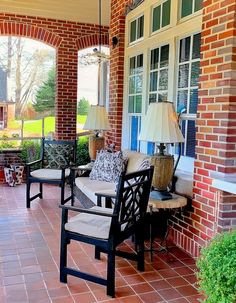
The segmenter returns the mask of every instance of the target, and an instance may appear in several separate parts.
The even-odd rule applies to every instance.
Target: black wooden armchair
[[[79,208],[67,206],[60,206],[62,210],[61,239],[60,260],[60,281],[67,284],[67,275],[72,275],[90,281],[107,286],[107,295],[115,297],[115,257],[116,255],[137,261],[137,266],[139,270],[144,270],[144,230],[143,225],[144,217],[147,207],[151,185],[153,172],[153,166],[151,168],[121,176],[117,188],[117,192],[113,208],[107,208],[96,206],[89,209]],[[67,247],[71,240],[81,241],[95,246],[95,258],[100,259],[100,253],[103,252],[107,254],[107,279],[87,273],[74,268],[67,267]],[[135,251],[132,253],[125,251],[118,250],[117,246],[132,235],[135,235]],[[80,212],[68,221],[68,211]],[[98,196],[104,196],[101,192]]]
[[[41,198],[43,197],[43,183],[56,184],[61,187],[61,204],[63,204],[70,200],[72,205],[74,201],[73,190],[74,170],[70,168],[75,165],[76,157],[76,140],[71,141],[47,140],[43,138],[41,148],[41,157],[40,159],[27,164],[26,165],[26,204],[27,208],[30,208],[30,202],[38,197]],[[32,183],[39,183],[39,192],[33,196],[30,196],[30,188]],[[67,179],[70,185],[71,191],[70,196],[65,199],[65,185]]]

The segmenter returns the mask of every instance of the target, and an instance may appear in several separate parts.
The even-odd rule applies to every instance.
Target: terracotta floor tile
[[[150,282],[151,286],[156,290],[158,290],[158,291],[163,289],[167,289],[171,288],[171,284],[169,284],[166,280],[162,279],[163,280],[154,281]]]
[[[172,287],[176,287],[180,286],[189,285],[189,282],[186,280],[179,276],[177,277],[167,278],[166,281],[170,284],[171,284]]]
[[[196,289],[197,288],[192,287],[194,286],[188,285],[186,286],[181,286],[176,288],[176,289],[181,295],[186,297],[188,296],[197,295],[198,293]]]
[[[163,302],[163,298],[161,298],[159,294],[157,292],[153,291],[153,292],[144,293],[139,295],[143,302],[146,303],[156,303]]]
[[[132,289],[138,294],[140,294],[153,291],[153,289],[150,285],[149,283],[139,283],[141,284],[132,285]]]
[[[175,299],[182,297],[182,296],[178,291],[173,288],[168,288],[170,289],[163,289],[159,291],[160,296],[164,298],[165,300],[169,302],[170,300]]]
[[[91,292],[86,292],[88,293],[85,293],[73,295],[73,299],[74,299],[76,303],[91,303],[96,302],[96,300],[94,296]]]
[[[196,302],[199,297],[195,288],[196,282],[195,272],[196,268],[195,261],[177,247],[169,245],[169,254],[157,252],[153,253],[152,263],[149,252],[145,252],[145,272],[139,272],[136,268],[136,262],[126,260],[120,257],[116,257],[116,298],[112,299],[106,295],[106,287],[74,277],[68,275],[68,284],[60,283],[59,279],[60,237],[60,229],[61,211],[59,207],[60,190],[54,186],[44,186],[44,200],[36,199],[32,202],[30,210],[25,208],[25,184],[12,188],[0,184],[0,189],[2,197],[0,201],[0,286],[0,303],[7,303],[77,303],[109,302],[126,303],[177,303]],[[106,255],[102,254],[99,261],[94,259],[94,247],[73,241],[69,244],[68,264],[80,267],[84,270],[89,270],[102,276],[106,276]],[[128,240],[119,247],[126,251],[132,251],[134,246],[132,240]],[[37,185],[32,184],[32,189],[36,192]],[[157,241],[154,247],[159,247]]]

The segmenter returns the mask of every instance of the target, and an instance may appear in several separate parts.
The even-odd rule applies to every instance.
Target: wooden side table
[[[170,218],[173,214],[173,212],[179,211],[184,207],[187,205],[187,198],[184,197],[176,194],[172,194],[172,199],[166,200],[163,201],[155,198],[155,191],[154,191],[150,193],[149,203],[148,204],[149,210],[148,210],[150,218],[150,247],[146,251],[150,251],[151,257],[151,261],[152,259],[152,253],[156,251],[153,246],[154,241],[154,237],[153,232],[155,222],[154,221],[154,213],[156,212],[160,212],[160,216],[163,226],[161,226],[162,230],[162,234],[161,238],[160,249],[157,250],[160,251],[165,251],[168,253],[167,239],[169,231],[169,225],[168,223]]]

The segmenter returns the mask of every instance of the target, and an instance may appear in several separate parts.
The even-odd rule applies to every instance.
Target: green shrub
[[[209,245],[201,250],[201,254],[197,262],[197,266],[199,270],[198,276],[200,289],[204,292],[206,298],[204,302],[207,303],[236,303],[236,230],[229,232],[225,232],[218,235],[209,243]]]
[[[27,140],[28,141],[23,141],[23,143],[21,145],[21,151],[20,156],[24,163],[30,162],[36,160],[40,158],[40,152],[41,144],[39,141]]]
[[[11,140],[9,140],[9,136],[5,133],[3,133],[1,137],[2,140],[0,140],[0,150],[5,149],[12,148],[16,147],[16,142],[15,142]]]
[[[77,165],[84,165],[90,162],[89,152],[88,143],[88,138],[87,136],[85,137],[80,137],[77,144]]]

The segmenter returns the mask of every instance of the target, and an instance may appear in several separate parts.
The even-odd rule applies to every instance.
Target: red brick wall
[[[92,46],[97,45],[99,28],[96,24],[84,24],[76,22],[64,21],[38,17],[33,17],[20,15],[0,13],[0,35],[7,35],[22,36],[41,41],[55,48],[56,52],[57,93],[56,102],[56,134],[58,139],[71,139],[75,138],[76,132],[76,115],[77,93],[77,53],[79,49]],[[102,41],[106,46],[108,43],[108,27],[102,27],[103,38]]]
[[[220,231],[229,229],[236,225],[236,197],[227,193],[219,191],[212,187],[212,178],[209,176],[211,171],[223,173],[236,173],[236,167],[236,82],[235,78],[236,74],[235,21],[236,9],[236,0],[208,0],[204,2],[202,29],[201,62],[201,70],[199,94],[199,103],[198,107],[196,155],[194,181],[194,197],[193,204],[194,211],[181,218],[177,218],[172,235],[177,243],[195,256],[198,254],[199,247],[205,245],[211,237]]]
[[[236,57],[235,20],[236,0],[205,0],[203,12],[201,59],[201,70],[197,127],[196,158],[194,172],[194,199],[192,203],[192,210],[175,216],[172,222],[171,235],[175,243],[195,257],[199,254],[200,247],[205,245],[210,238],[217,232],[223,229],[228,229],[236,225],[236,197],[216,190],[212,186],[212,180],[209,175],[211,171],[227,173],[236,172],[236,101],[236,83],[234,79],[236,75]],[[115,142],[119,147],[121,139],[123,96],[124,50],[124,28],[125,22],[124,11],[125,5],[130,1],[118,1],[112,0],[112,14],[110,31],[111,37],[116,36],[120,39],[118,46],[112,50],[111,68],[110,111],[115,137],[108,136],[109,140]]]

